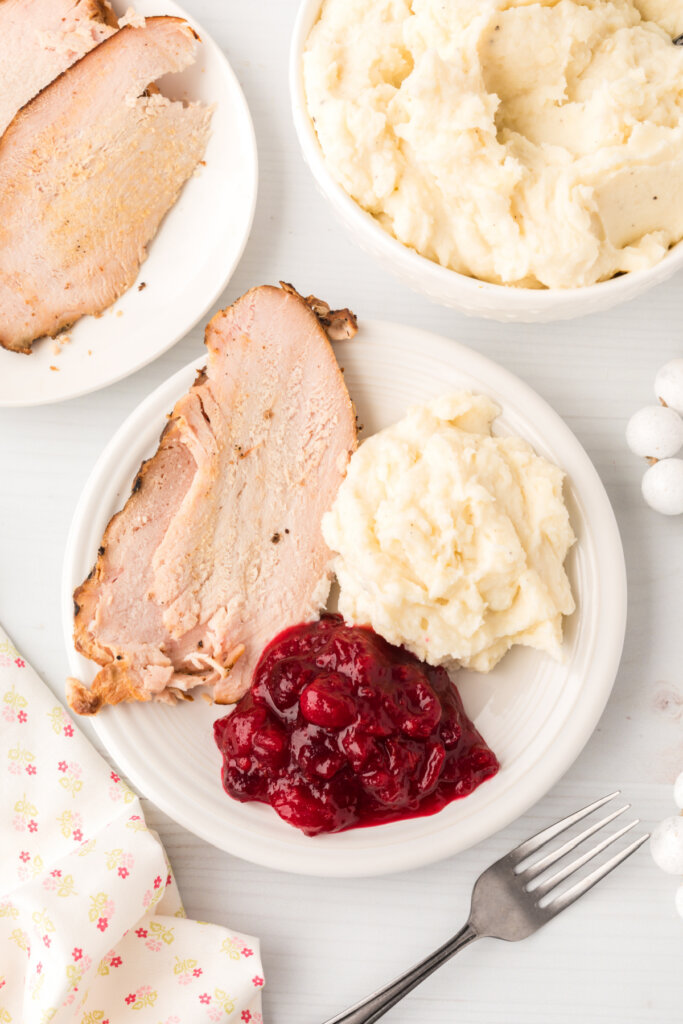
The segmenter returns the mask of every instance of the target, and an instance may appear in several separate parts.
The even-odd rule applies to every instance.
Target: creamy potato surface
[[[347,622],[370,625],[391,643],[404,646],[429,664],[458,664],[481,671],[489,671],[514,643],[530,646],[561,656],[562,618],[575,609],[564,561],[574,539],[562,493],[563,472],[517,437],[492,436],[490,426],[501,410],[486,397],[460,393],[413,408],[403,420],[367,439],[354,454],[332,510],[323,518],[323,537],[336,555],[334,566],[340,586],[339,609]]]
[[[307,42],[304,57],[304,78],[308,107],[330,171],[351,197],[401,242],[442,265],[486,281],[520,286],[563,288],[589,285],[622,272],[653,266],[683,234],[683,48],[672,44],[672,37],[683,32],[683,0],[352,0],[327,0]]]

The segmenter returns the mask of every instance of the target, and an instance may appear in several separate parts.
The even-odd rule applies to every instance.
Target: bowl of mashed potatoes
[[[303,151],[317,184],[358,243],[413,288],[463,312],[503,320],[538,321],[570,318],[609,308],[670,277],[683,263],[683,48],[673,43],[683,32],[683,0],[316,0],[303,0],[293,35],[290,75],[294,121]]]

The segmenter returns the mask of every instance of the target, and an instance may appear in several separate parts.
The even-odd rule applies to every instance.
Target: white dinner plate
[[[55,341],[45,338],[35,342],[30,356],[0,349],[0,406],[27,406],[57,402],[102,388],[141,368],[172,346],[196,324],[222,293],[238,263],[249,235],[255,207],[258,177],[255,135],[246,101],[226,57],[202,27],[173,0],[136,0],[135,8],[142,15],[164,14],[184,17],[200,35],[196,62],[183,72],[163,77],[163,92],[175,99],[198,101],[215,106],[204,164],[184,186],[177,203],[164,218],[134,285],[99,317],[84,317],[65,333],[69,340],[58,353]],[[113,5],[119,17],[129,5],[129,0],[114,0]]]
[[[467,711],[501,762],[501,771],[467,798],[452,803],[435,815],[310,839],[283,822],[268,805],[235,802],[222,792],[221,758],[212,738],[212,721],[226,712],[199,700],[174,707],[150,704],[106,708],[92,720],[103,744],[135,786],[182,826],[230,853],[273,868],[318,875],[371,875],[408,869],[461,851],[499,830],[538,800],[571,765],[594,730],[611,691],[622,651],[626,612],[626,579],[623,553],[615,518],[601,481],[583,448],[559,416],[524,383],[483,356],[451,340],[409,327],[380,322],[365,322],[354,340],[337,344],[336,351],[366,436],[394,422],[414,403],[460,388],[491,395],[503,408],[495,430],[520,435],[567,472],[566,497],[577,542],[567,562],[578,609],[566,622],[565,661],[561,663],[530,649],[514,648],[488,676],[462,671],[455,677]],[[140,462],[154,452],[168,411],[192,383],[201,359],[184,368],[151,394],[120,428],[99,459],[81,496],[67,544],[63,584],[63,617],[72,673],[89,684],[96,666],[76,654],[72,642],[72,591],[90,571],[108,519],[124,503]]]

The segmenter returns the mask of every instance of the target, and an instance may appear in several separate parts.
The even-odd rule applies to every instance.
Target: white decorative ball
[[[683,772],[681,772],[674,783],[674,801],[679,809],[683,810]]]
[[[676,454],[683,445],[683,420],[675,410],[661,405],[642,408],[632,416],[627,425],[626,434],[627,444],[636,455],[659,459],[668,458]]]
[[[669,362],[660,368],[655,379],[655,393],[657,397],[672,409],[683,415],[683,358],[677,358]]]
[[[646,470],[642,482],[642,494],[647,504],[656,511],[666,515],[677,515],[683,513],[683,460],[676,458],[667,458],[656,463]]]
[[[658,867],[668,873],[682,875],[683,871],[683,816],[675,816],[664,819],[653,831],[650,843],[652,856]]]
[[[675,906],[678,913],[683,918],[683,882],[678,888],[676,892],[675,899]]]

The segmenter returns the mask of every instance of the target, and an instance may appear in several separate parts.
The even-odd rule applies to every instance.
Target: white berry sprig
[[[683,513],[683,459],[675,457],[683,446],[683,357],[671,361],[660,368],[655,379],[655,394],[661,404],[645,407],[634,414],[629,421],[626,431],[627,444],[635,454],[648,459],[651,464],[644,474],[642,482],[642,493],[647,504],[656,511],[666,515],[677,515]]]
[[[683,876],[683,772],[676,779],[674,787],[674,801],[679,810],[680,814],[665,818],[654,830],[651,839],[651,852],[656,865],[668,873]],[[679,914],[683,917],[683,881],[682,879],[675,894],[675,905]]]

